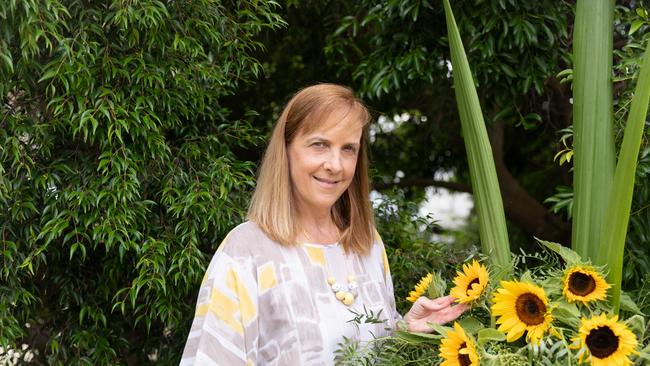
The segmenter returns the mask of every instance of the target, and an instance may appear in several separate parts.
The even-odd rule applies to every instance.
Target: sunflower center
[[[540,324],[544,322],[546,310],[546,306],[542,300],[537,296],[531,293],[524,293],[517,298],[516,303],[516,311],[520,320],[528,326],[532,326]]]
[[[618,348],[619,342],[618,338],[608,326],[603,326],[592,330],[586,338],[586,343],[592,355],[598,358],[603,359],[614,353]]]
[[[458,356],[458,362],[460,365],[461,366],[470,366],[471,364],[471,360],[468,354],[463,354],[459,353]],[[464,342],[460,345],[459,350],[459,351],[466,348],[467,346],[468,345]]]
[[[469,295],[469,291],[472,290],[473,283],[474,284],[480,284],[480,282],[478,278],[475,278],[468,284],[466,294]]]
[[[584,296],[588,295],[594,291],[596,287],[596,283],[594,278],[587,274],[580,272],[576,272],[571,274],[569,278],[569,289],[574,295]]]

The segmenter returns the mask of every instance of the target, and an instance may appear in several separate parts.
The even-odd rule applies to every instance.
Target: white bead
[[[358,285],[356,281],[351,281],[350,283],[349,281],[348,287],[350,290],[358,288]]]
[[[335,283],[331,285],[331,288],[333,292],[337,292],[341,290],[341,285],[339,283]]]

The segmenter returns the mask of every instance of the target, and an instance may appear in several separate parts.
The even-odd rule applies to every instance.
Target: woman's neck
[[[340,237],[340,233],[339,229],[334,222],[331,212],[300,212],[297,220],[300,224],[301,233],[299,233],[299,238],[303,241],[314,243],[322,243],[326,244],[330,243],[334,243],[338,241]]]

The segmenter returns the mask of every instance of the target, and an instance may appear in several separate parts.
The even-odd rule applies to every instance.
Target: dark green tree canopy
[[[259,143],[259,133],[248,124],[244,115],[233,116],[220,100],[236,93],[238,86],[257,78],[262,67],[251,55],[263,46],[256,37],[264,29],[276,29],[284,25],[274,2],[168,1],[108,1],[36,0],[32,1],[5,1],[0,4],[0,96],[0,230],[3,263],[0,284],[0,340],[4,345],[20,339],[40,351],[41,361],[51,364],[142,364],[152,358],[164,363],[175,363],[182,340],[192,315],[196,284],[200,281],[206,262],[231,224],[240,220],[253,179],[253,163],[237,159],[232,149]]]

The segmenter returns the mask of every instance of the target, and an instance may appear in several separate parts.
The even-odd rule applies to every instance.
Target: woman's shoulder
[[[256,223],[252,221],[245,221],[235,227],[228,233],[228,237],[236,238],[245,240],[259,238],[257,237],[262,236],[266,239],[268,239],[266,235]]]
[[[234,228],[226,235],[219,247],[218,251],[233,256],[240,256],[245,255],[247,256],[265,246],[271,245],[274,243],[257,224],[251,221],[245,221]]]
[[[374,226],[372,229],[372,240],[373,238],[372,246],[373,250],[385,250],[383,241],[378,231]]]
[[[386,248],[382,239],[379,233],[376,228],[373,228],[374,241],[371,250],[370,255],[375,259],[379,259],[383,265],[385,273],[390,273],[389,264],[386,251]]]

